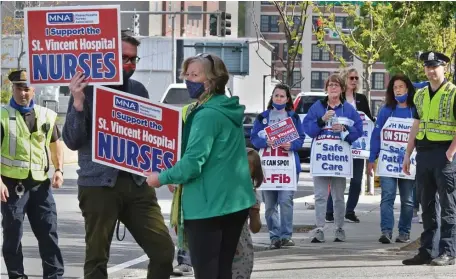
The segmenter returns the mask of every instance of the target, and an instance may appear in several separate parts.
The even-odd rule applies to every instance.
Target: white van
[[[295,111],[300,117],[302,123],[308,111],[313,104],[317,101],[324,99],[328,95],[324,92],[302,92],[297,95],[293,106]],[[301,162],[305,161],[310,156],[310,152],[312,140],[307,134],[303,144],[302,149],[298,150],[299,157]]]
[[[195,101],[194,99],[191,99],[188,93],[185,83],[174,83],[169,85],[162,97],[160,101],[162,103],[169,104],[177,106],[182,107]],[[233,95],[228,87],[225,87],[225,92],[226,96],[230,97]]]

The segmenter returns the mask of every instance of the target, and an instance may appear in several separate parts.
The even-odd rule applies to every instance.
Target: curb
[[[305,225],[293,225],[293,233],[308,233],[317,227],[315,226],[317,225],[309,225],[303,224]],[[259,232],[262,233],[268,233],[269,231],[267,227],[267,225],[263,224]]]

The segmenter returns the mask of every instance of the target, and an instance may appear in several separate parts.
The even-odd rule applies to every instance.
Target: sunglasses
[[[214,68],[214,61],[210,54],[204,53],[200,53],[196,55],[196,57],[200,57],[208,59],[211,63],[212,64],[212,68]]]
[[[357,80],[358,82],[359,78],[360,77],[355,76],[357,77],[349,77],[349,79],[353,81],[353,80]]]

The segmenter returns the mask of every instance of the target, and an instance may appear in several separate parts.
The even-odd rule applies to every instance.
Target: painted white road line
[[[133,266],[148,260],[149,259],[147,255],[144,255],[140,257],[126,262],[118,265],[113,266],[107,269],[108,274],[111,274],[122,270],[127,268],[131,266]]]

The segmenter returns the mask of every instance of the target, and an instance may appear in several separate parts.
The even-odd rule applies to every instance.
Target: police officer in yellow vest
[[[34,94],[34,88],[27,85],[27,76],[25,71],[19,70],[11,73],[8,77],[12,83],[13,95],[9,103],[1,108],[1,206],[3,234],[3,244],[2,251],[9,278],[29,278],[24,273],[23,258],[21,240],[23,233],[23,223],[25,214],[27,214],[32,230],[37,238],[43,269],[43,278],[63,279],[64,269],[62,255],[58,245],[56,205],[50,187],[59,188],[63,182],[63,149],[60,140],[60,133],[55,123],[57,114],[53,111],[35,104],[33,100]],[[51,183],[48,177],[49,162],[47,149],[51,150],[51,157],[55,170]]]
[[[455,158],[456,150],[456,86],[444,78],[445,69],[450,59],[442,53],[434,52],[426,52],[419,57],[424,63],[425,74],[429,80],[429,86],[422,88],[415,94],[414,99],[417,113],[410,134],[406,153],[403,165],[404,172],[409,173],[411,152],[416,148],[417,153],[416,160],[416,183],[421,192],[422,217],[424,230],[421,236],[421,246],[418,253],[415,257],[402,261],[406,265],[417,265],[428,264],[439,266],[455,264],[456,248],[456,162]],[[438,222],[440,222],[440,237],[438,247],[438,256],[432,255],[433,245],[433,239],[438,237]],[[441,218],[439,218],[436,208],[436,193],[438,193],[441,211]]]

